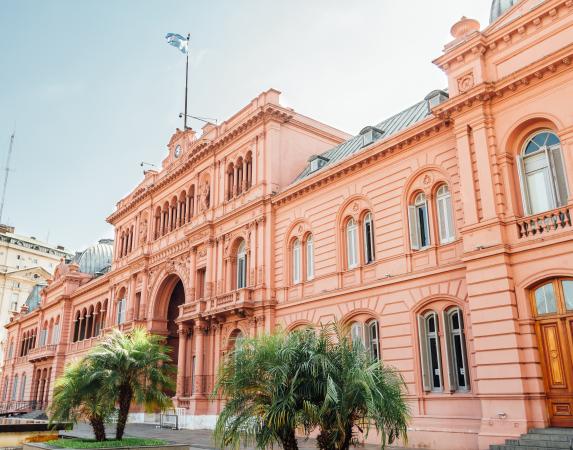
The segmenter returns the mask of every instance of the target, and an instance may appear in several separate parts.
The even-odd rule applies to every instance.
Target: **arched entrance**
[[[538,339],[547,397],[547,407],[552,426],[573,427],[573,278],[557,278],[545,281],[533,287],[530,291],[532,307],[536,320],[536,332]]]
[[[167,344],[170,349],[170,355],[174,365],[178,365],[178,348],[179,344],[178,329],[178,324],[175,322],[179,315],[179,306],[185,303],[185,294],[182,281],[179,278],[172,290],[168,302],[166,320],[167,318]]]

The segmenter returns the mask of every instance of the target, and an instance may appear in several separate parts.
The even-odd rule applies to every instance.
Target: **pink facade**
[[[277,325],[289,330],[338,320],[351,324],[353,338],[362,340],[375,356],[400,370],[406,382],[412,414],[408,445],[429,448],[482,449],[535,427],[573,426],[573,114],[570,103],[573,96],[573,0],[521,0],[480,32],[477,22],[464,18],[451,29],[454,39],[435,62],[448,76],[448,91],[435,91],[419,103],[353,137],[281,106],[278,92],[269,89],[220,126],[206,125],[200,138],[191,130],[176,133],[169,143],[169,153],[160,172],[150,171],[130,195],[120,201],[108,220],[116,229],[111,270],[94,267],[80,271],[82,263],[61,264],[43,293],[40,308],[16,315],[8,326],[8,342],[15,346],[1,373],[0,401],[49,401],[50,387],[67,362],[86,353],[111,326],[128,330],[139,324],[166,336],[178,366],[176,405],[186,409],[195,425],[212,421],[222,402],[207,400],[219,363],[239,336],[271,332]]]

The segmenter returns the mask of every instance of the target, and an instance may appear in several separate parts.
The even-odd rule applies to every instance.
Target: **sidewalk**
[[[197,449],[208,450],[215,450],[216,448],[212,440],[212,430],[179,430],[161,429],[157,428],[152,424],[127,424],[125,434],[125,436],[132,437],[155,438],[162,439],[179,444],[189,444],[191,450]],[[93,434],[90,426],[86,424],[77,424],[73,430],[59,433],[62,435],[85,438],[93,438]],[[317,450],[315,439],[301,439],[299,441],[299,450]],[[356,448],[370,450],[380,449],[380,445],[374,445],[368,444]],[[109,438],[115,434],[115,425],[111,425],[105,428]],[[254,450],[249,447],[244,450]],[[389,447],[387,448],[398,449],[395,447]]]

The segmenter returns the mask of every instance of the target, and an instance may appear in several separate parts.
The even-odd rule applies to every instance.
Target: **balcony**
[[[555,233],[562,229],[571,228],[572,225],[570,208],[568,206],[552,210],[532,216],[521,219],[516,222],[518,230],[518,235],[519,239],[522,239],[534,236],[539,237]]]
[[[209,313],[214,313],[223,312],[235,309],[248,308],[252,307],[252,296],[253,292],[252,289],[244,288],[214,297],[209,300]]]
[[[55,355],[57,344],[52,344],[36,348],[31,349],[28,353],[28,362],[35,362],[49,359],[54,357]]]

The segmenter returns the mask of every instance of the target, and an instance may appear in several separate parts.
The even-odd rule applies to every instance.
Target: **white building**
[[[4,358],[3,352],[6,335],[5,325],[10,319],[12,313],[20,310],[36,286],[45,285],[47,280],[52,274],[55,267],[62,258],[71,259],[74,255],[66,250],[63,246],[55,246],[38,240],[34,237],[25,236],[14,233],[15,228],[0,224],[0,365]]]

